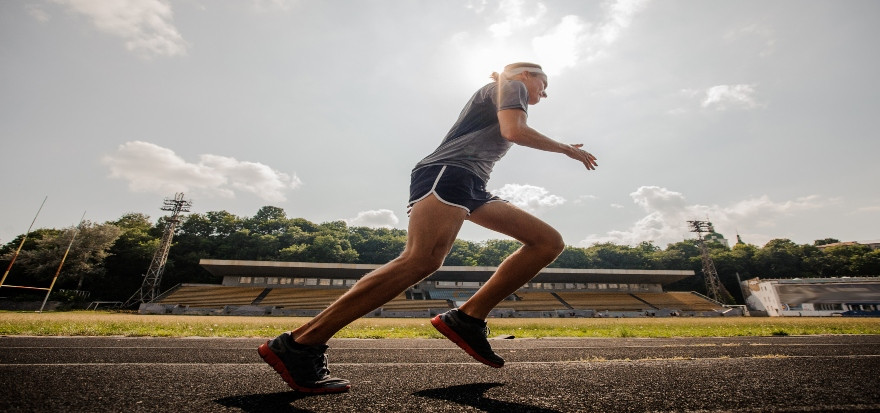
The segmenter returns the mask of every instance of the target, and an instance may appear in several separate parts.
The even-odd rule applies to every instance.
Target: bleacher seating
[[[504,300],[495,307],[522,311],[540,311],[563,310],[568,308],[561,301],[548,292],[516,292],[517,300]]]
[[[454,290],[450,289],[448,290],[433,290],[429,292],[431,299],[439,300],[466,301],[475,294],[476,290]]]
[[[666,292],[664,293],[636,293],[634,295],[660,309],[674,309],[684,311],[712,311],[720,309],[720,306],[697,295],[689,292]]]
[[[554,294],[550,292],[516,292],[513,299],[503,300],[496,308],[523,311],[585,310],[623,312],[639,312],[651,310],[704,311],[716,311],[722,308],[718,304],[696,294],[688,292],[672,292],[640,293],[561,291]],[[182,284],[159,299],[158,303],[199,308],[217,308],[227,306],[241,306],[254,305],[295,310],[323,310],[346,292],[346,288],[286,288],[238,287],[192,284]],[[474,290],[436,290],[428,292],[431,299],[412,300],[401,294],[380,307],[385,311],[415,311],[453,308],[456,302],[465,301],[474,294]]]
[[[628,293],[611,293],[589,292],[560,292],[556,294],[574,309],[579,309],[601,311],[642,311],[651,307]]]
[[[389,311],[411,311],[437,309],[447,309],[451,307],[448,301],[435,299],[429,300],[412,300],[406,299],[406,295],[402,294],[380,307],[384,310]]]
[[[324,289],[302,288],[274,288],[258,304],[261,306],[273,306],[288,309],[298,309],[321,310],[327,307],[340,296],[348,290],[346,289]]]
[[[159,301],[160,304],[181,305],[193,307],[211,308],[229,305],[249,305],[266,289],[262,287],[234,287],[202,285],[191,285],[183,284]]]

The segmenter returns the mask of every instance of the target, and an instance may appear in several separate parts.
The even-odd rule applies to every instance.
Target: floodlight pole
[[[30,233],[33,226],[38,216],[48,197],[46,196],[43,201],[30,225],[21,242],[14,254],[3,276],[0,280],[0,287],[1,289],[14,263]]]
[[[177,193],[173,199],[166,198],[161,209],[161,210],[173,212],[167,220],[167,225],[164,232],[159,246],[154,255],[149,268],[145,275],[141,288],[136,292],[123,304],[123,308],[131,307],[137,304],[147,303],[153,301],[159,294],[161,279],[169,253],[175,228],[180,220],[179,216],[181,212],[189,212],[192,202],[184,200],[184,193]]]
[[[702,232],[711,232],[712,228],[711,223],[707,221],[687,221],[690,227],[690,232],[694,232],[698,234],[698,242],[701,253],[702,267],[707,294],[711,298],[720,303],[727,303],[727,299],[730,295],[721,282],[716,269],[714,263],[709,255],[708,250],[702,237]]]

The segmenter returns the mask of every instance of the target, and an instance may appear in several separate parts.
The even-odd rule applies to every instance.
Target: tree
[[[244,221],[244,226],[249,229],[252,233],[265,235],[270,234],[278,235],[287,230],[293,224],[287,219],[285,211],[281,208],[272,206],[264,206],[255,214],[253,218]]]
[[[872,250],[853,258],[851,265],[854,274],[866,276],[871,275],[875,276],[880,275],[880,250]]]
[[[264,205],[252,218],[242,218],[225,211],[213,211],[202,214],[195,213],[184,216],[177,228],[163,280],[166,285],[187,282],[215,283],[220,280],[199,266],[199,259],[209,258],[238,260],[273,260],[384,264],[396,258],[406,246],[407,231],[399,229],[349,227],[344,220],[317,224],[303,218],[288,218],[283,209]],[[154,226],[145,214],[130,213],[102,225],[85,223],[64,266],[59,282],[72,288],[86,288],[105,299],[124,299],[139,286],[159,243],[167,217],[160,218]],[[820,250],[817,246],[838,243],[836,239],[826,238],[807,245],[799,245],[787,239],[774,239],[761,248],[747,244],[737,244],[732,249],[716,243],[706,244],[726,290],[738,296],[737,273],[743,280],[755,277],[801,277],[855,275],[880,275],[880,252],[863,245],[836,245]],[[693,270],[697,275],[665,287],[671,290],[704,291],[700,250],[696,239],[688,239],[659,248],[649,241],[633,246],[604,243],[585,248],[567,246],[551,266],[559,268],[583,268]],[[31,232],[7,281],[11,285],[48,285],[69,242],[72,228],[64,229],[38,229]],[[477,242],[455,240],[443,264],[459,266],[497,266],[522,245],[516,240],[496,240]],[[20,236],[0,247],[1,263],[6,266],[24,236]]]
[[[291,220],[293,225],[300,229],[304,232],[316,232],[319,230],[319,226],[310,221],[303,218],[295,218]]]
[[[635,248],[625,245],[617,245],[609,242],[596,244],[587,249],[586,254],[593,263],[594,268],[623,269],[650,269],[652,266],[649,260],[649,256],[656,252],[650,243]]]
[[[109,249],[120,235],[122,231],[113,224],[105,224],[99,225],[85,220],[79,229],[72,227],[65,230],[59,236],[42,238],[37,243],[37,248],[22,253],[19,258],[23,266],[27,267],[27,272],[33,275],[35,279],[44,281],[50,279],[56,272],[70,245],[70,249],[59,277],[59,283],[75,281],[74,289],[82,289],[87,278],[91,276],[98,276],[102,274],[105,260],[109,255]],[[75,243],[70,243],[76,233]]]
[[[522,244],[520,242],[513,240],[489,240],[482,244],[480,249],[475,258],[476,265],[481,266],[498,266],[508,256],[520,248]]]
[[[295,244],[281,250],[279,254],[281,259],[287,261],[320,262],[356,263],[358,259],[358,252],[352,249],[348,239],[336,237],[332,234],[316,235],[310,244]]]
[[[800,277],[804,275],[803,267],[803,253],[801,248],[789,239],[775,239],[770,241],[762,248],[757,253],[755,257],[758,270],[762,276],[775,278]]]
[[[177,229],[182,234],[207,238],[215,235],[215,229],[213,224],[206,215],[196,213],[192,213],[182,217]]]
[[[206,213],[206,217],[211,227],[211,232],[209,235],[217,237],[223,237],[228,236],[244,228],[244,223],[242,219],[226,211],[212,211]]]
[[[152,257],[159,246],[160,239],[155,233],[155,229],[146,215],[138,213],[130,213],[124,215],[116,221],[108,222],[120,229],[121,233],[108,251],[108,255],[104,263],[105,270],[101,276],[95,279],[92,288],[93,295],[100,299],[115,300],[121,300],[128,296],[141,285],[143,278],[149,267]]]
[[[836,243],[840,243],[840,240],[833,238],[824,238],[826,239],[816,240],[814,241],[813,246],[818,246],[832,244]]]
[[[51,275],[47,274],[41,277],[35,275],[28,271],[29,269],[27,260],[22,261],[22,256],[27,256],[30,251],[34,251],[38,249],[43,239],[57,237],[63,232],[57,229],[52,229],[40,228],[31,232],[22,246],[20,253],[6,278],[5,285],[12,285],[33,286],[39,283],[48,285]],[[26,234],[21,234],[0,249],[3,253],[1,262],[4,273],[9,266],[9,264]],[[32,294],[29,290],[3,290],[3,295],[24,296]]]
[[[872,272],[871,256],[872,252],[869,246],[856,244],[854,245],[842,245],[827,247],[819,254],[816,260],[820,262],[823,276],[836,276],[865,275],[878,274],[878,272]]]
[[[654,262],[655,268],[669,270],[693,270],[695,275],[671,284],[667,287],[671,290],[684,291],[695,291],[706,292],[705,283],[702,273],[702,269],[701,252],[696,239],[689,239],[672,244],[668,244],[666,249],[657,251],[651,254],[651,257]]]
[[[445,259],[444,265],[451,266],[477,266],[477,256],[480,249],[480,245],[473,242],[457,239],[454,242],[450,252]]]
[[[758,247],[751,244],[737,244],[731,249],[730,253],[735,264],[735,269],[739,274],[741,279],[744,280],[757,276],[755,264],[755,257],[758,252]]]
[[[368,264],[384,264],[398,257],[404,250],[406,243],[406,231],[396,229],[357,227],[349,229],[348,239],[352,249],[358,252],[358,262]]]
[[[550,266],[556,268],[574,268],[581,269],[594,268],[586,251],[586,249],[568,246],[567,245],[559,256]]]

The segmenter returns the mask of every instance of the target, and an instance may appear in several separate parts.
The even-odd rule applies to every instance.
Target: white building
[[[741,285],[748,308],[753,315],[784,316],[813,316],[852,315],[880,315],[880,277],[842,277],[840,278],[784,279],[762,279],[756,278],[744,281]]]

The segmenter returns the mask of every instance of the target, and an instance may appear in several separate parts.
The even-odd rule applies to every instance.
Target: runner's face
[[[548,85],[546,76],[540,75],[533,75],[529,73],[524,83],[526,84],[529,95],[529,104],[534,105],[540,102],[541,99],[547,97],[546,91],[545,91]]]

